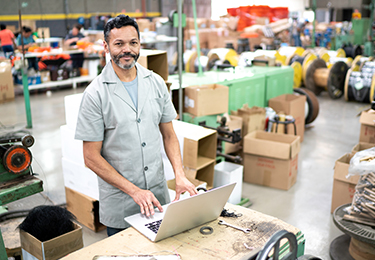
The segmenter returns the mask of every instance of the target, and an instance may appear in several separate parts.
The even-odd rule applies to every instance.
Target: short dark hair
[[[22,28],[23,32],[27,33],[32,32],[32,29],[30,27],[24,26]]]
[[[6,29],[6,25],[4,24],[0,24],[0,29],[2,30]]]
[[[138,38],[140,39],[139,27],[138,26],[137,22],[133,19],[126,15],[121,14],[112,19],[109,20],[104,27],[104,38],[107,43],[108,43],[110,31],[115,28],[121,28],[125,26],[132,26],[137,30]]]

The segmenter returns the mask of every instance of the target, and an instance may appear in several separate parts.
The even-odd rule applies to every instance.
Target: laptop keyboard
[[[145,226],[155,233],[157,233],[159,228],[162,221],[162,219],[149,223],[145,224]]]

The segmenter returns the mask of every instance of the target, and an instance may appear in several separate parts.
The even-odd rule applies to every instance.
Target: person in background
[[[24,48],[24,49],[26,52],[30,46],[36,45],[35,41],[32,34],[32,30],[30,27],[24,26],[22,27],[22,31],[17,37],[16,42],[18,51],[19,50],[22,51],[22,44],[21,33],[22,33],[23,42]],[[38,58],[34,57],[30,57],[32,58],[27,58],[28,65],[28,69],[33,68],[34,68],[35,71],[38,71]]]
[[[176,195],[175,200],[179,200],[181,192],[189,192],[191,196],[197,194],[195,187],[186,177],[183,170],[179,143],[173,127],[172,120],[178,116],[171,100],[167,87],[161,76],[141,66],[137,61],[139,57],[141,47],[138,26],[134,19],[124,15],[120,15],[107,22],[104,29],[104,49],[106,53],[110,54],[111,58],[102,71],[85,90],[82,99],[78,116],[75,139],[83,140],[83,150],[85,165],[98,175],[99,189],[100,222],[107,226],[107,233],[110,236],[130,226],[123,218],[139,212],[148,217],[154,214],[156,209],[163,211],[162,205],[169,203],[170,199],[164,172],[161,151],[161,139],[163,142],[165,151],[175,173],[176,185]]]
[[[23,42],[25,51],[27,51],[28,48],[36,44],[32,34],[32,30],[30,27],[24,26],[23,25],[22,30]],[[21,35],[20,33],[17,37],[16,42],[18,50],[22,51],[22,44]]]
[[[9,58],[9,57],[14,51],[14,46],[16,46],[15,40],[15,36],[11,30],[7,29],[5,24],[1,24],[0,27],[0,45],[5,55],[5,57]]]
[[[75,24],[72,29],[65,38],[64,45],[67,48],[71,48],[76,45],[78,41],[89,41],[89,38],[84,36],[80,31],[83,25],[79,24]],[[82,53],[79,53],[75,54],[71,54],[71,55],[73,70],[77,70],[81,68],[82,68],[84,60],[84,54]]]

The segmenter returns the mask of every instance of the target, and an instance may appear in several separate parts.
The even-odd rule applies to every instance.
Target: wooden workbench
[[[225,207],[229,212],[242,213],[243,215],[237,218],[227,217],[219,217],[219,219],[223,219],[228,223],[252,229],[252,232],[247,234],[241,231],[225,226],[219,225],[217,220],[212,221],[196,228],[192,229],[155,243],[152,242],[134,229],[130,228],[75,252],[63,258],[64,260],[91,259],[97,255],[119,255],[123,256],[136,255],[155,255],[168,253],[180,255],[181,259],[239,259],[252,253],[257,254],[271,236],[278,230],[284,229],[297,235],[302,236],[300,230],[274,217],[263,214],[250,209],[228,203]],[[213,228],[213,233],[209,235],[203,235],[198,231],[203,226],[209,226]],[[303,240],[302,251],[299,255],[304,254],[304,238]],[[302,248],[299,244],[299,252]]]

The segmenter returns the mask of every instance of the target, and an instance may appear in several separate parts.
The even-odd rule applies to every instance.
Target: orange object
[[[259,34],[257,33],[250,32],[246,33],[241,33],[240,36],[242,38],[255,38],[259,37]]]
[[[85,49],[93,44],[90,42],[82,41],[78,40],[76,44],[79,49]]]
[[[88,69],[84,68],[80,68],[79,71],[80,69],[80,74],[81,76],[85,76],[89,75],[89,73]]]
[[[28,168],[31,164],[32,157],[30,152],[26,147],[19,145],[15,145],[5,151],[4,157],[3,157],[5,162],[4,166],[7,170],[8,171],[17,174],[21,173],[28,169]]]

